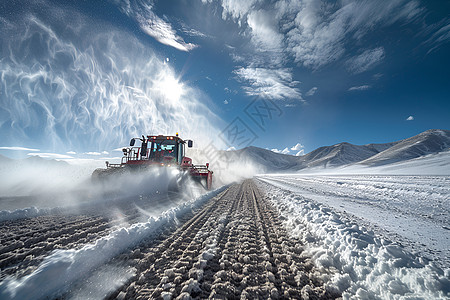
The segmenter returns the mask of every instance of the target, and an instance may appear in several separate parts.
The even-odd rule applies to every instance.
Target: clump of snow
[[[125,228],[117,229],[107,236],[99,239],[93,244],[89,244],[78,250],[57,250],[47,257],[44,260],[35,271],[28,275],[21,278],[8,277],[0,283],[0,298],[17,299],[33,299],[48,297],[53,297],[61,294],[73,283],[80,279],[85,277],[86,274],[127,249],[139,243],[142,239],[151,237],[159,228],[176,222],[177,218],[199,207],[207,201],[228,187],[225,186],[221,188],[208,193],[189,202],[186,202],[165,212],[158,217],[150,217],[146,223],[137,223]]]
[[[30,218],[48,214],[61,212],[61,208],[45,208],[29,207],[22,209],[18,209],[11,211],[8,210],[0,211],[0,222],[21,219],[26,218]]]
[[[323,268],[323,278],[331,287],[342,293],[344,299],[356,298],[367,299],[418,299],[447,299],[450,295],[450,271],[445,272],[433,264],[404,250],[401,246],[379,237],[372,231],[368,230],[351,220],[346,219],[340,214],[323,204],[318,203],[297,193],[283,189],[280,185],[276,187],[271,181],[260,178],[260,185],[266,192],[283,217],[289,233],[303,241],[305,249],[313,258],[319,269]],[[334,269],[336,273],[330,274],[326,273],[326,269]]]

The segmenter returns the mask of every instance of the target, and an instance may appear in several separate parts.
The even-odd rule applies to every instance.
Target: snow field
[[[439,267],[443,269],[450,269],[450,176],[385,176],[376,175],[331,176],[277,175],[266,175],[265,179],[277,184],[284,189],[290,190],[300,194],[316,202],[321,203],[339,212],[351,215],[359,219],[357,223],[377,232],[377,234],[391,240],[395,240],[410,252],[432,261]]]
[[[10,277],[5,278],[0,284],[0,298],[17,299],[38,299],[48,297],[54,297],[63,294],[71,284],[84,277],[98,267],[119,254],[128,248],[138,244],[142,239],[146,239],[150,237],[162,227],[177,222],[177,218],[181,217],[188,212],[199,207],[213,197],[223,191],[227,187],[223,187],[188,202],[182,204],[165,212],[158,217],[150,217],[147,222],[134,224],[130,226],[117,229],[106,236],[98,239],[95,243],[85,245],[82,249],[59,250],[54,251],[42,261],[35,271],[30,274],[20,278]]]
[[[284,186],[266,177],[259,177],[259,187],[265,190],[274,205],[285,219],[284,223],[292,237],[298,238],[305,244],[305,249],[312,257],[319,268],[336,270],[323,276],[323,280],[331,287],[342,293],[344,299],[447,299],[450,295],[450,275],[434,265],[409,253],[396,244],[377,236],[372,232],[359,225],[354,221],[347,219],[326,205],[317,202],[298,193],[287,190]]]

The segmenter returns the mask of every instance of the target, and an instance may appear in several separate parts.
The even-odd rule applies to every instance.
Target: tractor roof
[[[176,140],[182,143],[185,143],[185,141],[181,139],[181,138],[177,136],[155,135],[148,135],[147,137],[150,141],[159,140]]]

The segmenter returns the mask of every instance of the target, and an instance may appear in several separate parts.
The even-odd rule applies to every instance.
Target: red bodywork
[[[182,171],[186,171],[193,179],[205,183],[205,188],[209,190],[212,185],[212,179],[213,171],[209,170],[209,164],[203,165],[194,165],[191,158],[185,156],[185,144],[187,143],[190,148],[192,145],[192,141],[185,141],[177,136],[167,136],[160,135],[156,136],[150,136],[139,138],[133,138],[130,143],[130,147],[122,149],[124,154],[120,164],[107,164],[107,169],[127,167],[136,168],[151,166],[164,166],[171,167],[175,166]],[[141,147],[134,146],[134,140],[141,140]]]

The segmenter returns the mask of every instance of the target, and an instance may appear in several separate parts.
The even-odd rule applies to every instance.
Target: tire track
[[[110,295],[109,299],[137,299],[160,298],[165,299],[216,298],[220,299],[291,298],[334,299],[341,296],[327,289],[324,284],[313,274],[317,271],[309,258],[303,255],[301,246],[295,241],[289,239],[276,211],[270,204],[265,195],[261,194],[252,180],[247,180],[242,183],[234,185],[214,199],[173,233],[157,245],[143,245],[129,252],[134,254],[134,266],[138,273],[123,287]]]
[[[140,210],[150,209],[153,204],[149,201],[139,201],[139,209],[136,201],[131,198],[113,203],[108,208],[104,205],[89,208],[77,213],[66,213],[62,212],[55,214],[1,222],[0,231],[0,281],[7,276],[13,275],[19,277],[30,274],[51,251],[58,249],[78,249],[87,244],[92,243],[119,227],[125,222],[131,224],[142,220],[143,215]],[[120,212],[121,217],[117,219],[114,212]]]

